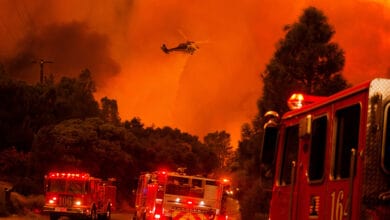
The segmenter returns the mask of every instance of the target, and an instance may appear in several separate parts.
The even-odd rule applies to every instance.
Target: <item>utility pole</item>
[[[48,61],[48,60],[41,59],[40,62],[40,82],[42,85],[44,78],[44,73],[43,68],[44,70],[44,64],[47,63],[53,63],[52,61]],[[37,63],[37,61],[33,61],[33,63]]]

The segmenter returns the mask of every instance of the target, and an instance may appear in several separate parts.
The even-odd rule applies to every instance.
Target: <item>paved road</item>
[[[0,220],[49,220],[49,217],[46,215],[28,214],[30,215],[20,216],[1,217],[0,216]],[[113,213],[112,216],[111,220],[132,220],[132,216],[134,216],[130,213]],[[66,218],[61,218],[61,220],[64,220],[68,218]]]

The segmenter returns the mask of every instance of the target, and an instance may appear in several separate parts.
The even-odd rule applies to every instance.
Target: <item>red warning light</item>
[[[295,93],[291,95],[292,96],[288,99],[287,103],[290,110],[295,110],[300,109],[305,106],[319,101],[323,99],[325,97],[317,96],[308,95],[301,93]]]
[[[290,98],[288,100],[288,107],[291,109],[289,110],[294,110],[302,108],[304,104],[304,98],[303,94],[299,93],[295,93],[293,94],[292,94]]]

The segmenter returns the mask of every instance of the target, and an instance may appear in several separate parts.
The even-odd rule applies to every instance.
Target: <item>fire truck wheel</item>
[[[131,220],[139,220],[140,219],[139,216],[140,215],[138,211],[136,211],[133,216],[133,219]]]
[[[91,210],[91,220],[97,220],[98,218],[97,209],[95,204],[93,204]]]
[[[107,220],[111,219],[111,203],[108,203],[106,213],[106,218]]]
[[[137,210],[133,217],[133,220],[146,220],[146,213],[144,212],[140,214]]]
[[[59,216],[55,214],[50,214],[50,220],[58,220],[59,218]]]

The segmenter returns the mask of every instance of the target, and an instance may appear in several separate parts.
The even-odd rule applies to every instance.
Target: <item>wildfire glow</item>
[[[234,146],[240,137],[241,125],[245,122],[250,122],[257,112],[256,103],[261,94],[261,73],[272,56],[277,42],[284,36],[283,27],[297,21],[305,7],[312,5],[322,10],[336,30],[334,40],[345,50],[346,62],[343,75],[353,84],[376,77],[390,77],[389,59],[390,55],[390,3],[386,0],[287,0],[260,1],[252,0],[235,1],[231,0],[201,1],[171,0],[118,0],[114,1],[76,0],[2,0],[0,4],[0,56],[3,62],[14,63],[13,72],[15,76],[36,83],[39,78],[39,66],[31,64],[29,54],[38,59],[43,58],[54,62],[45,66],[45,72],[54,74],[57,80],[64,75],[77,76],[84,68],[89,68],[97,81],[98,88],[97,99],[106,96],[117,100],[122,120],[138,117],[148,126],[170,126],[201,136],[220,129],[231,133]],[[170,46],[175,46],[187,40],[206,42],[192,55],[178,53],[164,54],[159,47],[164,43]]]

